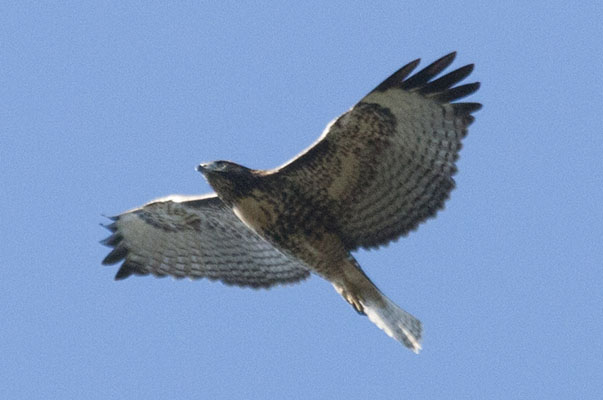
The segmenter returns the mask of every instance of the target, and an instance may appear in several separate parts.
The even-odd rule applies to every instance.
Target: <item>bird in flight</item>
[[[226,160],[200,164],[197,168],[216,192],[201,196],[170,196],[152,201],[140,207],[111,218],[112,222],[106,226],[112,234],[101,243],[113,248],[102,264],[114,264],[123,261],[116,275],[117,280],[136,275],[206,278],[244,287],[264,288],[303,280],[313,273],[329,281],[343,298],[390,336],[417,353],[421,348],[422,325],[419,320],[398,306],[381,292],[368,277],[351,253],[357,249],[379,247],[407,234],[442,208],[455,184],[453,178],[461,142],[481,105],[474,102],[454,102],[477,91],[479,83],[456,85],[473,71],[473,63],[438,77],[454,60],[456,54],[452,52],[412,75],[420,60],[412,61],[386,79],[348,111],[331,122],[313,145],[285,164],[272,170],[254,170]]]

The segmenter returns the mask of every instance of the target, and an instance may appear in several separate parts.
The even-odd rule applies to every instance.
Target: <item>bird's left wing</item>
[[[482,107],[477,103],[452,102],[477,91],[479,82],[455,86],[472,72],[474,65],[466,65],[436,79],[437,75],[452,63],[456,53],[450,53],[413,75],[409,76],[420,60],[409,63],[384,81],[352,108],[329,125],[319,140],[310,148],[283,166],[271,172],[275,179],[292,180],[305,195],[329,210],[329,222],[341,237],[348,250],[385,244],[417,227],[419,223],[432,216],[442,207],[454,185],[453,178],[461,142],[474,118],[471,113]]]
[[[114,264],[124,260],[115,278],[124,279],[132,274],[200,278],[204,277],[239,286],[265,287],[298,281],[309,277],[309,270],[301,263],[283,254],[251,230],[215,195],[195,197],[175,196],[157,200],[113,218],[113,222],[105,227],[113,233],[101,243],[114,248],[104,260],[102,264]]]

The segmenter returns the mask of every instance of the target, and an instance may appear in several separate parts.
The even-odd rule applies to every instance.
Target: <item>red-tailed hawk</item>
[[[228,161],[217,161],[198,166],[217,194],[195,197],[173,196],[157,200],[113,218],[113,222],[107,227],[113,234],[102,242],[113,248],[102,264],[113,264],[124,260],[115,278],[122,279],[134,274],[215,279],[238,286],[265,287],[306,279],[312,271],[331,282],[335,288],[359,313],[364,314],[390,336],[416,352],[421,348],[421,323],[385,296],[369,279],[350,253],[358,249],[378,247],[405,235],[442,208],[454,185],[455,162],[468,127],[474,119],[471,114],[482,107],[477,103],[452,103],[478,90],[479,82],[454,86],[471,73],[474,65],[468,65],[435,79],[454,59],[456,53],[451,53],[409,77],[420,61],[415,60],[391,75],[351,109],[329,124],[317,142],[301,154],[281,167],[271,170],[253,170]]]

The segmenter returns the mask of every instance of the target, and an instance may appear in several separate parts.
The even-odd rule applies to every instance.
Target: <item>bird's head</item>
[[[254,171],[241,165],[228,161],[219,160],[206,163],[202,163],[197,166],[197,171],[201,172],[218,195],[225,203],[231,205],[240,198],[245,196],[253,189],[257,176]]]

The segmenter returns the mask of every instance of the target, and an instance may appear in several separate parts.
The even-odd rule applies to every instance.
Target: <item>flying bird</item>
[[[206,278],[244,287],[264,288],[303,280],[313,273],[329,281],[343,298],[390,336],[417,353],[421,348],[422,325],[419,320],[399,307],[381,292],[367,276],[351,253],[361,248],[379,247],[407,234],[442,208],[455,184],[453,178],[461,142],[481,105],[474,102],[454,102],[477,91],[479,82],[457,85],[473,71],[473,63],[436,77],[453,62],[456,53],[450,53],[411,76],[419,63],[418,59],[407,64],[385,80],[349,110],[331,122],[312,146],[282,166],[271,170],[254,170],[226,160],[200,164],[197,168],[216,192],[201,196],[168,196],[114,217],[106,227],[113,233],[101,243],[113,248],[102,264],[114,264],[123,261],[114,279],[120,280],[133,275],[145,275]]]

